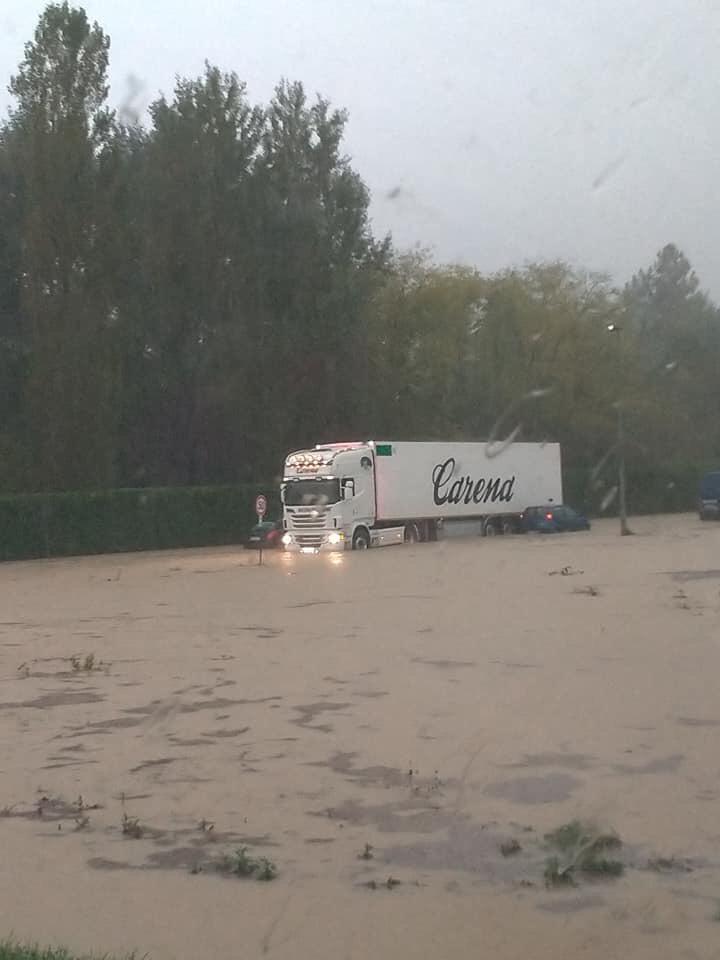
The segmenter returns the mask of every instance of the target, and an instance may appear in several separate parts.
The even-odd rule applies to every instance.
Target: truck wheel
[[[364,528],[361,527],[355,531],[352,541],[352,550],[367,550],[370,546],[370,537],[368,531]]]
[[[420,535],[417,527],[415,523],[410,523],[405,526],[404,533],[404,541],[407,543],[418,543],[420,539]]]

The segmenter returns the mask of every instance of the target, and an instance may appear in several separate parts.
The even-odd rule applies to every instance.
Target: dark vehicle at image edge
[[[700,485],[698,504],[698,511],[700,519],[704,521],[713,519],[720,520],[720,471],[707,473],[703,478]]]
[[[555,533],[581,531],[586,531],[590,529],[590,523],[587,518],[570,507],[563,505],[530,506],[524,510],[520,518],[520,529],[524,532]]]

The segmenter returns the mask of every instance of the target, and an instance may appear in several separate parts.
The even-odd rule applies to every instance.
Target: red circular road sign
[[[255,504],[255,511],[258,517],[260,518],[264,517],[267,511],[267,498],[261,494],[256,497]]]

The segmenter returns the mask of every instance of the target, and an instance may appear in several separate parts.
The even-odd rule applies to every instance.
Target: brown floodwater
[[[542,960],[564,958],[717,958],[720,950],[720,761],[718,755],[720,648],[720,527],[681,516],[633,520],[636,537],[620,538],[614,522],[599,521],[590,534],[457,540],[336,556],[296,557],[269,554],[260,568],[255,555],[228,548],[0,565],[0,935],[66,945],[76,951],[123,955],[134,950],[158,959],[208,957],[346,958]],[[622,877],[589,877],[573,868],[574,885],[547,887],[548,832],[577,819],[621,839]],[[233,874],[239,849],[278,870],[271,883]],[[559,851],[565,867],[575,854]]]

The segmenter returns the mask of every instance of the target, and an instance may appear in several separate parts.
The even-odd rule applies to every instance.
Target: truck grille
[[[316,510],[312,512],[303,513],[295,512],[289,515],[289,526],[294,530],[324,530],[327,511],[321,510]]]
[[[308,548],[317,549],[321,547],[327,529],[326,524],[327,510],[314,508],[310,510],[288,512],[288,528],[293,534],[298,545],[302,548]]]

